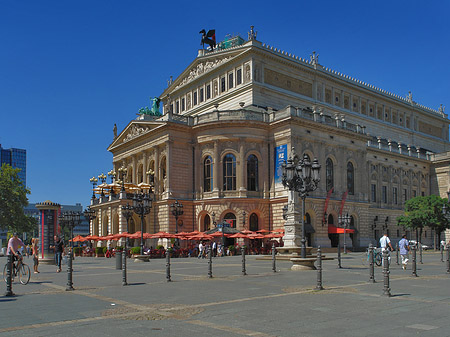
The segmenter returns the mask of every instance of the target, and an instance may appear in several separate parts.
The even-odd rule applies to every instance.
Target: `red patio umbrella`
[[[100,240],[100,237],[96,235],[89,235],[84,238],[87,240],[92,240],[96,241]]]
[[[256,233],[262,233],[260,234],[269,233],[269,231],[265,229],[261,229],[261,230],[256,231]]]
[[[132,235],[127,232],[122,232],[124,233],[118,233],[113,235],[114,239],[117,239],[129,237],[130,235]]]
[[[173,234],[172,234],[165,232],[157,232],[159,233],[152,234],[152,238],[174,238],[177,237]]]
[[[247,238],[252,239],[261,239],[265,238],[265,236],[261,234],[251,234],[247,236]]]
[[[193,240],[209,240],[213,239],[213,236],[207,234],[201,233],[198,234],[193,236],[192,236],[188,239]]]
[[[77,235],[77,236],[73,238],[74,239],[69,241],[78,242],[87,241],[85,238],[80,235]]]
[[[230,238],[248,238],[248,235],[246,235],[242,233],[238,233],[234,234],[227,236]]]
[[[247,234],[245,235],[250,234],[254,234],[255,232],[248,230],[244,230],[239,232],[242,234]]]
[[[265,238],[281,238],[285,235],[282,233],[272,233],[265,235]]]
[[[218,231],[216,232],[215,232],[211,234],[209,234],[210,236],[215,237],[222,237],[222,233],[223,232]],[[223,234],[226,237],[230,237],[230,234]]]

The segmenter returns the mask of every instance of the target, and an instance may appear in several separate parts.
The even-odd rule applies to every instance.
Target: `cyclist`
[[[18,260],[16,270],[19,270],[20,266],[22,262],[22,257],[20,253],[19,252],[19,246],[25,247],[25,245],[22,240],[18,237],[18,233],[14,231],[13,235],[8,242],[7,255],[12,253],[13,257],[13,263]],[[26,252],[27,256],[29,255]]]

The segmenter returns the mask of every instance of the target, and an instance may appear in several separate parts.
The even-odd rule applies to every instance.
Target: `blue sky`
[[[450,19],[450,2],[446,1],[257,1],[253,2],[231,1],[224,2],[150,1],[79,0],[71,1],[0,0],[0,144],[6,148],[14,147],[27,149],[27,185],[31,189],[30,202],[54,201],[63,204],[88,203],[91,195],[90,177],[112,169],[112,156],[106,149],[112,140],[114,122],[120,132],[136,115],[139,108],[150,104],[149,97],[158,96],[164,89],[171,74],[175,79],[195,57],[200,46],[200,29],[216,29],[217,41],[222,40],[226,34],[239,34],[246,38],[250,25],[255,25],[259,41],[304,58],[316,50],[322,65],[402,96],[411,91],[416,102],[435,109],[442,103],[450,108]]]

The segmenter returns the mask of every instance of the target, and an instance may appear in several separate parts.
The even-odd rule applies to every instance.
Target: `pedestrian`
[[[379,241],[382,252],[387,251],[389,264],[390,262],[390,251],[393,251],[393,246],[392,248],[391,242],[388,236],[387,237],[387,233],[384,233],[384,234],[380,239]]]
[[[199,251],[198,255],[198,259],[201,259],[199,258],[203,257],[203,253],[204,247],[201,241],[198,246]]]
[[[32,238],[31,253],[33,257],[34,266],[33,264],[34,274],[39,273],[38,269],[39,261],[38,255],[39,249],[38,245],[39,239],[37,238]]]
[[[54,238],[54,246],[50,246],[50,248],[54,249],[55,255],[55,262],[58,268],[57,269],[57,273],[61,272],[61,263],[62,257],[64,250],[64,244],[63,242],[58,235],[55,235]]]
[[[212,243],[212,248],[213,256],[216,257],[217,255],[217,245],[215,241]]]
[[[409,243],[407,239],[406,240],[406,235],[407,234],[403,235],[401,240],[399,241],[398,246],[399,244],[399,249],[402,261],[402,269],[406,270],[406,267],[409,260],[408,258],[409,254]]]

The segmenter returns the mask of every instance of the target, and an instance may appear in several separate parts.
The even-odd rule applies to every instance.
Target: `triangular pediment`
[[[116,137],[112,143],[108,148],[109,151],[114,148],[146,134],[159,127],[165,124],[165,122],[157,121],[144,122],[140,121],[134,121],[136,120],[130,122],[120,134]]]
[[[244,44],[238,47],[216,52],[208,53],[203,56],[198,57],[183,71],[161,95],[160,97],[164,97],[167,93],[175,91],[190,83],[199,77],[210,72],[224,64],[230,62],[234,59],[247,51],[251,46]]]

